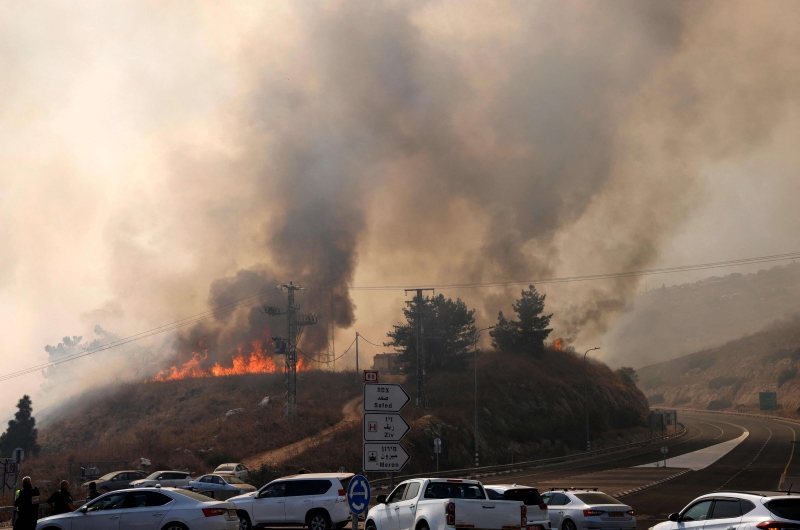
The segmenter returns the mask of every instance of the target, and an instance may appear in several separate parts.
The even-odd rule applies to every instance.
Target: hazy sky
[[[519,280],[672,266],[798,251],[798,148],[799,4],[793,1],[735,2],[303,2],[120,2],[1,2],[0,6],[0,315],[2,374],[47,361],[44,347],[72,334],[92,338],[95,324],[123,337],[201,312],[218,302],[289,280],[340,287],[336,292],[337,351],[343,351],[358,331],[381,342],[403,308],[404,292],[347,291],[343,286],[444,284]],[[598,345],[644,282],[669,284],[699,277],[683,275],[542,287],[554,316],[555,336],[567,336],[577,347]],[[477,308],[480,326],[490,325],[521,289],[441,289]],[[33,374],[2,383],[6,404],[0,406],[0,419],[23,392],[32,393],[35,407],[63,398]],[[123,359],[92,362],[75,383],[87,386],[128,373]],[[232,341],[257,334],[259,323],[247,314],[208,325]],[[159,342],[157,352],[168,360],[174,352]],[[613,347],[598,355],[613,364]]]

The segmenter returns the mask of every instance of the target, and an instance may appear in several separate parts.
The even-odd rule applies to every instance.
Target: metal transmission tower
[[[425,363],[423,334],[424,330],[422,323],[423,291],[435,291],[431,288],[425,289],[406,289],[405,292],[416,292],[415,300],[416,302],[416,328],[415,332],[416,336],[416,374],[417,390],[416,405],[418,408],[426,406],[425,389],[425,375],[424,363]],[[410,301],[405,303],[410,305]]]
[[[287,291],[288,295],[287,309],[285,311],[275,307],[265,306],[264,309],[267,314],[273,316],[287,314],[287,333],[285,357],[285,380],[286,388],[284,410],[284,417],[293,418],[297,416],[297,344],[300,327],[317,323],[317,316],[313,314],[305,314],[299,313],[299,307],[295,303],[295,291],[305,291],[303,287],[294,285],[290,282],[276,287],[279,291]]]

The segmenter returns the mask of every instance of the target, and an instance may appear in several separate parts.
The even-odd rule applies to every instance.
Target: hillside
[[[311,371],[300,374],[298,387],[299,419],[290,422],[282,417],[283,377],[279,374],[203,378],[122,386],[109,394],[84,395],[83,402],[62,410],[60,420],[51,420],[40,431],[41,454],[26,464],[44,487],[66,476],[70,463],[106,461],[122,461],[137,468],[140,457],[152,460],[152,468],[188,469],[195,473],[205,472],[224,461],[239,461],[292,444],[335,424],[342,418],[343,404],[361,394],[361,386],[354,372],[338,373]],[[479,427],[481,434],[481,463],[506,463],[510,457],[509,447],[514,447],[515,459],[531,459],[583,450],[585,438],[584,396],[588,396],[595,445],[620,443],[620,438],[643,435],[642,419],[647,410],[645,397],[631,382],[600,363],[591,362],[586,366],[573,352],[549,351],[536,358],[486,352],[479,357]],[[473,372],[471,363],[456,373],[439,373],[428,381],[428,408],[418,409],[411,404],[402,413],[413,428],[403,443],[414,456],[408,472],[435,469],[432,441],[437,436],[443,440],[442,469],[470,466],[473,458]],[[319,471],[361,468],[361,424],[357,422],[351,427],[338,431],[326,441],[310,444],[305,450],[263,473],[292,473],[301,467]],[[414,384],[406,384],[408,393],[414,396]],[[270,396],[270,405],[260,406],[265,396]]]
[[[665,362],[638,369],[640,386],[646,394],[651,405],[679,406],[707,409],[758,409],[758,393],[762,391],[777,391],[779,403],[784,414],[794,414],[800,410],[800,381],[797,377],[800,364],[800,316],[773,325],[761,331],[718,347],[698,352]]]
[[[800,311],[800,262],[747,274],[734,273],[723,277],[711,277],[695,283],[652,289],[635,297],[632,310],[621,318],[608,338],[609,348],[614,351],[613,365],[630,365],[636,368],[714,347],[759,331],[775,321]]]
[[[490,352],[484,353],[478,360],[480,463],[484,465],[509,463],[513,446],[515,461],[548,457],[585,450],[584,384],[587,380],[592,432],[595,447],[619,444],[625,440],[645,435],[645,429],[639,426],[648,409],[643,394],[631,383],[613,372],[605,364],[590,362],[586,372],[581,358],[570,352],[548,351],[536,358]],[[442,452],[439,456],[440,470],[472,467],[474,420],[473,366],[471,362],[464,372],[435,375],[428,384],[428,407],[420,410],[409,404],[401,414],[413,427],[402,443],[413,457],[403,474],[435,470],[434,437],[442,439]],[[361,425],[342,433],[341,438],[319,446],[318,459],[302,456],[290,461],[289,466],[308,466],[312,469],[336,469],[339,465],[352,470],[361,464]],[[405,389],[413,397],[415,386],[408,382]]]

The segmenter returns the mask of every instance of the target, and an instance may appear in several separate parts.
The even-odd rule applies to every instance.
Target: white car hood
[[[239,502],[248,500],[252,500],[258,492],[257,490],[255,491],[244,494],[235,496],[228,499],[227,502],[235,502],[239,501]]]
[[[38,519],[37,524],[37,528],[41,526],[47,526],[45,525],[41,525],[42,521],[46,523],[61,520],[69,519],[75,516],[77,514],[74,512],[61,513],[63,514],[54,515]]]

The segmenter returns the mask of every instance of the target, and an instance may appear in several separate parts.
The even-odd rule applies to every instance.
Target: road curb
[[[691,469],[685,469],[677,473],[663,479],[641,486],[634,488],[625,491],[615,495],[616,497],[620,497],[635,493],[644,490],[661,484],[678,477],[683,475],[691,471]]]

